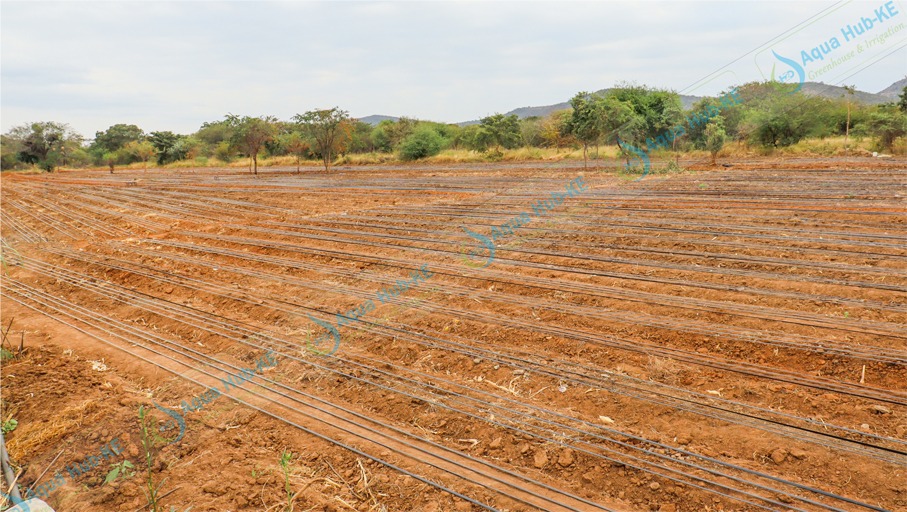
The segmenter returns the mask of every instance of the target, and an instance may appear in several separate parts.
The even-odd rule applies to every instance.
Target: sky
[[[0,2],[0,130],[33,121],[63,121],[88,138],[116,123],[136,124],[146,131],[195,132],[203,122],[223,119],[226,114],[273,115],[283,120],[308,110],[338,106],[355,117],[382,114],[457,123],[524,106],[546,105],[566,101],[579,91],[594,91],[627,81],[697,95],[717,95],[731,85],[769,78],[775,63],[771,50],[800,62],[800,54],[836,38],[843,47],[806,66],[809,72],[850,51],[855,55],[817,80],[855,85],[861,90],[875,93],[907,75],[907,2],[903,1],[760,1],[500,2],[8,2]],[[860,40],[846,40],[841,29],[862,24],[866,29]],[[874,47],[876,51],[857,51],[857,44]],[[874,21],[871,29],[860,19]]]

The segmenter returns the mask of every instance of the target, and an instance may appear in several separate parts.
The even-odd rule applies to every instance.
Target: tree
[[[183,136],[169,131],[159,131],[157,132],[151,132],[148,137],[148,141],[153,145],[157,153],[157,161],[158,165],[164,165],[173,161],[179,160],[174,153],[174,148]]]
[[[907,113],[907,86],[904,86],[900,95],[899,96],[898,109],[902,112]]]
[[[336,154],[343,151],[350,139],[350,134],[352,127],[348,113],[337,106],[330,109],[314,110],[302,114],[298,114],[293,117],[294,121],[299,124],[303,132],[313,140],[315,150],[321,157],[327,172]]]
[[[110,127],[105,131],[96,132],[95,138],[91,146],[92,151],[97,154],[102,155],[107,152],[115,152],[121,149],[128,143],[133,141],[138,142],[144,140],[145,136],[144,132],[137,125],[117,124]]]
[[[600,97],[584,92],[578,92],[570,101],[572,111],[566,128],[583,147],[584,168],[587,168],[587,156],[588,146],[599,140],[602,134],[602,117]]]
[[[880,105],[877,111],[871,114],[867,123],[871,132],[876,136],[876,147],[880,150],[893,150],[895,140],[899,138],[907,136],[907,112],[904,112],[892,105]]]
[[[115,165],[119,162],[121,155],[117,152],[107,152],[102,155],[101,159],[104,164],[109,166],[109,170],[111,174],[113,174]]]
[[[131,141],[124,146],[123,151],[136,158],[144,163],[144,170],[147,170],[148,160],[156,154],[156,148],[151,142],[147,141],[138,142],[136,141]]]
[[[573,139],[568,128],[568,123],[571,116],[571,111],[567,109],[559,111],[553,112],[543,120],[541,127],[541,137],[547,147],[554,147],[559,152],[560,149],[571,144]]]
[[[227,114],[226,119],[231,128],[231,142],[242,151],[249,155],[253,173],[257,175],[257,163],[258,155],[266,142],[273,140],[276,134],[276,119],[270,116],[258,117],[251,117],[247,116],[241,117],[231,114]]]
[[[14,127],[4,136],[4,146],[9,146],[17,151],[14,159],[27,164],[36,165],[46,171],[51,172],[61,163],[65,161],[67,155],[76,151],[81,147],[82,138],[65,123],[47,122],[38,122]],[[13,160],[7,157],[6,161]]]
[[[705,142],[706,148],[710,151],[712,159],[712,164],[715,165],[718,152],[722,149],[727,137],[723,125],[722,117],[713,117],[708,123],[705,129]]]
[[[472,141],[475,150],[484,151],[492,147],[510,149],[518,147],[522,141],[519,118],[514,114],[506,115],[498,113],[493,115],[482,118]]]
[[[851,98],[855,93],[856,90],[854,85],[849,86],[845,85],[843,87],[845,91],[848,96],[847,101],[847,117],[845,131],[845,151],[847,151],[848,146],[848,142],[850,130],[851,116]]]
[[[421,126],[400,143],[400,155],[403,160],[414,160],[436,155],[440,152],[445,143],[445,139],[435,130],[429,126]]]
[[[301,159],[308,154],[310,147],[309,143],[299,132],[291,132],[281,135],[280,139],[280,143],[288,153],[294,155],[296,159],[297,170],[297,174],[301,172],[300,167]]]

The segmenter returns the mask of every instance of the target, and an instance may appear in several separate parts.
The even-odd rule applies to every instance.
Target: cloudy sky
[[[274,115],[284,119],[313,108],[338,105],[357,117],[373,114],[401,115],[447,122],[465,121],[523,106],[563,102],[579,90],[598,90],[628,80],[696,95],[717,94],[730,85],[769,77],[773,49],[792,58],[835,37],[847,47],[834,50],[840,55],[856,48],[857,41],[845,41],[840,31],[888,4],[897,15],[886,11],[862,37],[876,36],[875,52],[861,52],[819,80],[854,84],[860,89],[875,93],[907,75],[907,23],[897,32],[896,24],[907,22],[907,7],[902,0],[865,2],[763,1],[652,1],[574,3],[518,2],[116,2],[3,2],[0,6],[0,119],[3,131],[24,122],[50,120],[66,122],[87,137],[115,123],[135,123],[147,131],[164,130],[191,133],[206,121],[222,119],[225,114]]]

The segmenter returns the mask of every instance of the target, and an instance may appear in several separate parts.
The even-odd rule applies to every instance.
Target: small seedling
[[[140,405],[139,410],[140,430],[142,446],[145,452],[146,478],[146,486],[145,493],[148,500],[148,504],[152,512],[160,512],[160,505],[158,502],[160,495],[160,490],[166,481],[166,478],[156,484],[154,480],[154,459],[156,452],[156,427],[154,419],[150,417],[144,407]]]
[[[125,460],[116,464],[112,464],[112,469],[107,475],[104,482],[106,484],[114,481],[119,477],[124,480],[132,477],[136,473],[133,471],[134,465],[129,460]]]
[[[286,450],[283,450],[281,454],[279,463],[283,472],[285,481],[285,491],[287,495],[287,505],[284,512],[293,512],[293,502],[295,498],[290,486],[290,475],[292,471],[291,462],[294,455],[293,453]]]
[[[16,429],[18,425],[18,421],[14,418],[10,418],[2,423],[2,427],[0,429],[4,435]]]

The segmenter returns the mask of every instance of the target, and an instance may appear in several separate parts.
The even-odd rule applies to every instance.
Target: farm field
[[[339,167],[329,172],[268,167],[255,176],[241,169],[74,171],[37,175],[5,175],[2,184],[2,323],[13,358],[3,362],[2,409],[19,422],[5,442],[26,486],[62,482],[42,498],[60,511],[133,511],[146,505],[147,457],[164,506],[197,511],[284,510],[290,488],[296,511],[606,511],[907,510],[907,160],[860,158],[774,160],[767,158],[634,180],[610,167],[584,170],[581,162]],[[115,439],[124,450],[82,473],[66,472]],[[138,408],[148,409],[157,440],[151,450],[143,448]],[[133,462],[137,474],[104,483],[112,463]],[[493,255],[465,230],[495,239]],[[279,463],[282,452],[293,452],[286,477]],[[561,203],[538,207],[554,193],[565,195]]]

